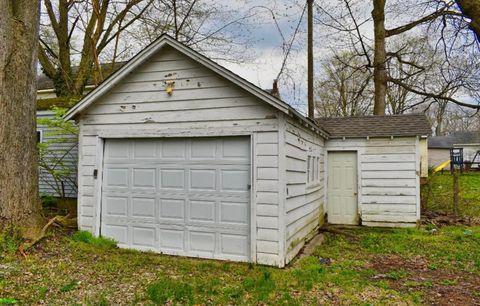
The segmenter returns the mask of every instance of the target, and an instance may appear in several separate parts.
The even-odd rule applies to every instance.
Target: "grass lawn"
[[[282,269],[246,264],[176,257],[118,249],[110,241],[91,237],[83,231],[72,235],[57,231],[30,251],[26,259],[13,252],[13,244],[3,240],[4,249],[0,261],[0,303],[68,305],[155,304],[219,305],[232,304],[262,304],[277,305],[322,304],[376,305],[449,304],[467,305],[480,302],[480,227],[463,228],[459,227],[446,227],[434,231],[426,229],[373,229],[369,228],[343,229],[339,232],[326,232],[326,242],[318,248],[313,255],[296,261],[287,268]]]
[[[451,173],[447,171],[444,173],[431,174],[429,178],[429,184],[423,186],[422,191],[422,204],[424,209],[440,212],[444,212],[451,213],[453,210],[453,179]],[[459,211],[462,216],[480,218],[480,172],[468,172],[470,173],[459,174],[459,187],[460,191],[459,196]]]

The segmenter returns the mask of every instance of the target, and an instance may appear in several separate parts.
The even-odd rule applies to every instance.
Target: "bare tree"
[[[365,2],[353,0],[338,0],[343,4],[343,8],[336,12],[323,6],[324,18],[320,22],[348,38],[347,42],[357,53],[366,58],[363,62],[366,68],[373,70],[375,93],[374,114],[380,115],[385,114],[386,110],[397,113],[411,109],[411,105],[407,105],[407,99],[419,100],[424,103],[435,101],[445,101],[469,108],[480,109],[480,104],[475,101],[471,103],[457,95],[463,91],[470,91],[470,96],[476,97],[477,93],[473,89],[478,82],[473,78],[468,78],[464,72],[461,84],[455,82],[452,76],[466,69],[456,65],[452,65],[452,60],[457,54],[466,52],[478,54],[478,42],[471,42],[473,20],[467,20],[454,1],[442,1],[432,0],[424,2],[410,2],[391,0],[372,0],[373,8],[370,19],[359,13],[366,10]],[[433,86],[426,78],[432,70],[431,63],[427,65],[418,65],[416,57],[422,57],[422,48],[433,43],[435,58],[441,51],[445,65],[435,65],[435,72],[440,74],[443,86]],[[396,48],[390,42],[408,35],[416,36],[425,31],[430,38],[418,43],[415,47],[415,56],[405,56],[404,47]],[[365,31],[365,24],[373,24],[373,42]],[[451,94],[452,89],[456,91],[456,95]],[[369,55],[373,52],[373,61]],[[459,92],[458,87],[463,87]],[[412,105],[418,106],[416,102]]]
[[[93,73],[97,82],[102,81],[103,77],[99,60],[100,54],[112,43],[118,43],[118,39],[122,33],[138,19],[150,5],[153,0],[124,0],[120,1],[104,0],[79,1],[71,0],[44,0],[43,5],[46,12],[45,22],[41,28],[39,52],[39,59],[44,73],[54,81],[56,92],[58,96],[75,96],[82,95],[89,76]],[[72,70],[72,62],[75,57],[79,58],[78,66]],[[75,43],[81,41],[80,46]]]
[[[129,35],[142,46],[148,44],[165,32],[176,39],[213,59],[239,63],[247,59],[251,37],[249,33],[250,23],[259,12],[255,9],[240,11],[230,7],[230,4],[219,1],[212,2],[195,0],[154,0],[152,4],[140,18],[140,23],[128,30]]]
[[[371,112],[372,102],[372,93],[371,84],[372,76],[369,70],[362,68],[361,58],[353,51],[336,54],[327,60],[322,66],[322,74],[320,75],[315,88],[316,108],[317,114],[322,117],[343,116],[353,116],[364,115]]]
[[[41,207],[38,195],[38,187],[36,139],[36,123],[35,119],[36,107],[36,74],[39,13],[39,1],[25,0],[7,0],[0,2],[0,11],[2,15],[0,21],[0,124],[0,230],[11,224],[23,227],[26,236],[36,236],[43,222],[41,215]]]

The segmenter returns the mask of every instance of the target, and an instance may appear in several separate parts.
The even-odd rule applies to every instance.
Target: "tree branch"
[[[419,25],[433,20],[439,17],[448,15],[451,16],[461,16],[463,15],[459,12],[449,10],[448,11],[446,7],[442,9],[437,11],[431,14],[417,20],[404,25],[400,26],[396,28],[386,30],[386,37],[390,37],[396,35],[406,32]]]
[[[475,105],[463,102],[451,97],[445,96],[440,94],[428,93],[414,88],[402,82],[401,81],[390,77],[388,81],[397,85],[411,92],[422,96],[440,100],[444,100],[455,104],[473,109],[480,109],[480,104]]]

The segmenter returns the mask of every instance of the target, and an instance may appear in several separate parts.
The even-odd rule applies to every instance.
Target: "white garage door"
[[[104,169],[102,195],[101,234],[116,240],[120,246],[144,250],[152,250],[163,253],[212,258],[238,260],[248,260],[250,256],[250,184],[250,137],[221,137],[222,138],[152,139],[106,140],[104,156]]]

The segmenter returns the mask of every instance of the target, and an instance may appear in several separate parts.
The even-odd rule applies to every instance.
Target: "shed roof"
[[[343,138],[374,137],[407,136],[427,136],[431,134],[431,127],[425,115],[423,114],[405,114],[403,115],[366,116],[352,117],[344,117],[322,118],[316,119],[317,123],[330,133],[330,138]]]
[[[37,90],[43,90],[54,89],[54,84],[53,80],[49,78],[46,74],[42,73],[37,75]],[[114,63],[105,63],[100,65],[104,75],[108,76],[116,71],[123,66],[127,62],[118,62]],[[96,85],[98,82],[93,79],[93,73],[87,80],[86,85]],[[78,69],[78,66],[73,66],[71,71],[75,74]],[[113,69],[112,67],[113,64]]]
[[[443,148],[448,149],[454,147],[455,145],[470,144],[480,144],[480,131],[472,131],[468,132],[456,132],[449,135],[432,137],[429,139],[428,148]]]

